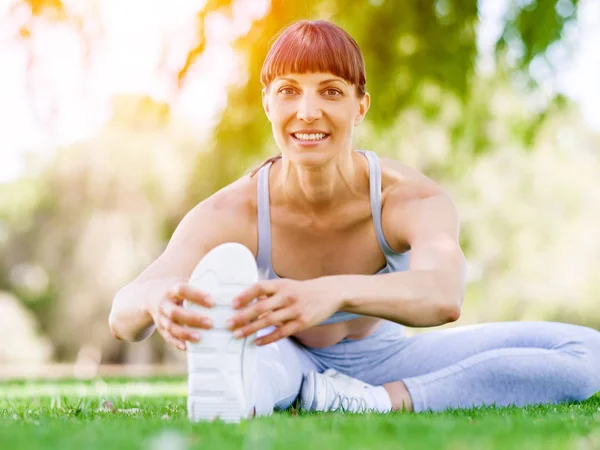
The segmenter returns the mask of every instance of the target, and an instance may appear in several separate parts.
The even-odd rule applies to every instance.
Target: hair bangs
[[[261,82],[266,88],[277,77],[292,73],[304,73],[327,72],[339,77],[356,86],[357,94],[362,97],[365,93],[366,78],[363,58],[358,45],[350,35],[340,28],[333,24],[325,21],[301,21],[286,29],[277,39],[271,48],[265,60],[261,73]]]

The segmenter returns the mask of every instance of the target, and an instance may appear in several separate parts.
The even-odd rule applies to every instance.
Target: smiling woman
[[[319,411],[386,412],[397,409],[420,411],[473,406],[552,403],[586,399],[600,389],[600,332],[563,323],[493,323],[405,336],[402,326],[425,327],[441,325],[459,319],[465,285],[465,262],[459,242],[459,220],[452,199],[433,180],[398,162],[378,157],[375,152],[353,149],[353,132],[368,112],[370,99],[365,87],[364,63],[356,42],[342,29],[325,21],[301,21],[286,29],[274,44],[263,66],[263,106],[282,154],[198,204],[180,223],[163,255],[116,295],[110,319],[111,330],[116,338],[135,340],[147,337],[156,328],[166,341],[188,353],[189,381],[188,413],[192,419],[214,419],[217,415],[234,422],[250,414],[269,415],[275,407],[286,408],[299,397],[304,410]]]
[[[368,110],[371,98],[366,91],[366,76],[364,59],[357,43],[348,33],[331,23],[324,21],[300,21],[286,29],[274,43],[266,57],[261,72],[261,82],[263,86],[263,107],[272,124],[274,137],[282,152],[295,148],[292,144],[301,149],[319,147],[325,143],[349,148],[352,144],[352,128],[361,122]],[[336,124],[340,129],[323,129],[305,126],[323,115],[324,108],[328,117],[339,119],[329,125],[333,128]],[[290,115],[296,115],[297,121],[303,121],[304,125],[290,124]],[[277,156],[266,161],[263,165],[280,158]],[[354,115],[353,120],[347,121],[345,115]],[[348,128],[348,121],[353,125]],[[293,157],[291,153],[285,156]]]

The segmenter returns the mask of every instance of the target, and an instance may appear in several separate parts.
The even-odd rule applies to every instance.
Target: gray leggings
[[[321,372],[330,367],[374,385],[402,380],[410,393],[415,411],[430,410],[434,411],[494,404],[498,406],[554,403],[585,400],[600,390],[600,332],[586,327],[552,322],[498,322],[426,332],[412,337],[405,337],[402,325],[384,321],[371,336],[358,340],[346,339],[333,346],[322,349],[306,348],[287,338],[258,349],[259,367],[259,393],[255,404],[258,415],[270,414],[274,407],[287,408],[298,396],[303,374],[313,370]]]

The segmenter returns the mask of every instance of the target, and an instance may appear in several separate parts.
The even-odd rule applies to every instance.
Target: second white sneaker
[[[375,409],[373,399],[366,390],[372,386],[362,381],[340,373],[331,368],[322,373],[312,371],[305,375],[303,381],[300,394],[301,406],[304,411],[316,411],[325,412],[334,411],[359,413],[368,412]]]
[[[238,243],[225,243],[214,248],[203,257],[190,278],[190,283],[211,295],[215,302],[215,307],[205,308],[187,301],[184,302],[184,308],[195,309],[212,320],[213,328],[209,330],[201,330],[201,339],[199,343],[187,342],[188,380],[188,417],[193,421],[221,419],[226,422],[237,423],[251,415],[254,405],[256,377],[256,349],[253,336],[237,340],[225,326],[225,321],[235,314],[231,304],[234,297],[258,281],[258,273],[254,256],[248,248]]]

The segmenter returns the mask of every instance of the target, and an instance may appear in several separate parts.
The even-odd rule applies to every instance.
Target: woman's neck
[[[274,198],[275,201],[279,200],[295,209],[306,213],[319,214],[334,206],[364,195],[365,188],[368,192],[368,165],[365,158],[356,151],[344,153],[322,165],[317,167],[300,166],[283,157],[275,169],[273,180],[275,184],[271,195],[275,194],[280,199]]]

